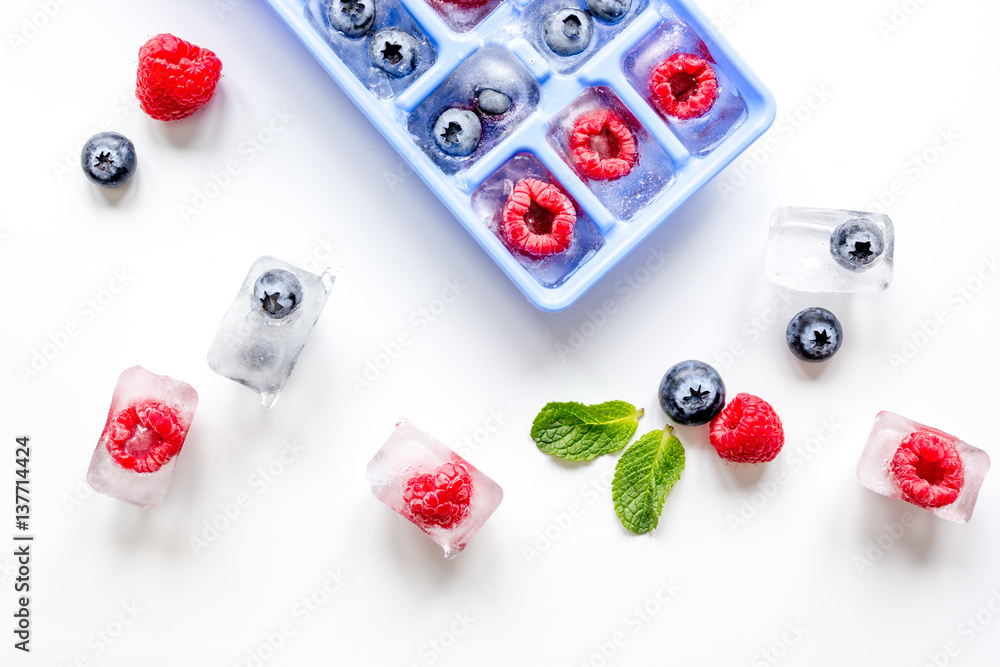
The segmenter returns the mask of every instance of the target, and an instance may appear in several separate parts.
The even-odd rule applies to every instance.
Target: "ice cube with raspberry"
[[[442,443],[405,420],[399,420],[392,434],[367,465],[366,472],[374,496],[418,527],[443,549],[446,558],[452,558],[462,551],[500,504],[503,494],[499,485]]]
[[[291,373],[308,338],[328,299],[334,279],[332,269],[317,275],[270,256],[262,256],[253,263],[228,311],[220,324],[208,354],[208,362],[213,371],[246,386],[261,395],[263,406],[272,407]]]
[[[186,439],[198,402],[198,394],[192,386],[163,375],[156,375],[138,365],[124,371],[120,376],[114,392],[106,424],[96,447],[87,474],[87,482],[99,493],[145,508],[155,507],[162,503],[170,483],[177,460]]]
[[[857,466],[857,476],[863,486],[880,494],[905,501],[928,511],[941,518],[960,523],[968,522],[973,512],[979,492],[990,466],[990,458],[986,452],[969,444],[954,436],[888,411],[883,411],[878,414]]]

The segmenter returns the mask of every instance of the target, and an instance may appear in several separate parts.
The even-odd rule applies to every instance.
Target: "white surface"
[[[710,0],[702,5],[775,93],[780,107],[776,126],[574,307],[554,316],[531,307],[259,0],[14,2],[1,9],[5,139],[0,283],[5,287],[2,486],[12,484],[14,435],[28,433],[33,442],[33,653],[12,650],[12,548],[0,548],[0,612],[4,665],[250,665],[262,649],[268,665],[601,665],[608,642],[624,641],[606,665],[772,664],[762,651],[788,665],[909,664],[987,665],[1000,653],[999,473],[987,477],[971,524],[951,524],[860,487],[853,471],[876,412],[886,408],[949,432],[1000,457],[996,434],[997,228],[996,2]],[[732,394],[748,390],[772,402],[784,419],[789,442],[776,462],[753,470],[725,465],[709,447],[705,429],[680,429],[689,461],[654,533],[640,537],[625,533],[611,507],[609,483],[616,457],[568,467],[539,453],[527,435],[534,415],[549,400],[627,400],[647,408],[639,434],[665,424],[654,393],[667,366],[692,356],[717,364]],[[333,294],[277,407],[263,411],[254,393],[209,371],[204,354],[252,259],[266,252],[296,263],[328,259],[341,269]],[[895,283],[882,295],[812,297],[776,290],[762,272],[768,219],[779,204],[869,209],[897,180]],[[89,492],[83,479],[120,371],[136,363],[195,385],[200,406],[164,506],[147,512]],[[464,553],[449,563],[431,541],[370,495],[363,467],[402,416],[462,451],[505,489],[505,501]],[[216,50],[225,64],[220,93],[190,121],[167,126],[144,117],[131,102],[138,46],[162,30]],[[116,202],[80,175],[77,149],[104,122],[134,140],[140,157],[137,178]],[[783,327],[796,309],[814,304],[831,308],[845,325],[845,345],[826,367],[804,368],[784,348]],[[22,382],[17,369],[73,325],[77,331],[35,377]],[[195,553],[188,541],[241,500],[246,505],[209,546]],[[49,5],[53,16],[16,50],[10,40]],[[0,539],[9,546],[14,512],[9,493],[0,511]],[[207,192],[212,200],[186,224],[179,209]],[[347,578],[335,593],[321,591],[329,571]],[[879,29],[896,8],[902,27],[885,37]],[[273,655],[265,642],[283,629],[292,631]],[[372,381],[358,390],[351,382],[367,370]]]

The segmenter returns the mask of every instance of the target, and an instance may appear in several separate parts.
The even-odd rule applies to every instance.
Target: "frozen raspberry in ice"
[[[612,111],[605,109],[599,109],[582,114],[576,121],[570,136],[570,151],[575,164],[587,177],[597,180],[616,180],[628,174],[635,164],[638,157],[636,142],[632,132],[621,118]]]
[[[374,496],[416,525],[442,547],[447,558],[452,558],[464,549],[468,542],[496,509],[502,499],[502,490],[495,482],[437,440],[402,419],[389,438],[367,465],[366,472]]]
[[[958,438],[890,412],[884,411],[878,415],[857,467],[857,476],[862,485],[880,494],[909,502],[947,520],[964,523],[970,519],[982,484],[991,463],[987,453],[962,441]]]
[[[714,69],[709,61],[689,53],[675,53],[661,63],[653,70],[650,81],[650,88],[654,98],[668,116],[681,120],[701,117],[710,111],[718,96],[718,82]]]
[[[178,455],[185,441],[198,401],[197,393],[191,386],[168,377],[154,374],[137,366],[123,371],[116,386],[105,427],[94,453],[87,477],[88,483],[100,493],[147,508],[161,504],[170,482]]]
[[[571,246],[576,218],[575,207],[566,195],[555,185],[538,179],[528,178],[520,181],[515,185],[503,209],[501,230],[507,241],[516,248],[530,255],[543,256],[563,252]]]

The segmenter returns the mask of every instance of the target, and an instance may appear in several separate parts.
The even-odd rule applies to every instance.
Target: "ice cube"
[[[892,221],[886,215],[854,211],[811,208],[783,207],[775,210],[771,219],[766,258],[766,274],[774,284],[805,292],[859,292],[876,293],[885,290],[891,284],[893,268],[894,234]]]
[[[438,13],[446,25],[457,33],[466,33],[473,29],[500,5],[503,0],[426,0],[429,5]]]
[[[253,263],[228,311],[220,324],[208,354],[208,362],[213,371],[248,387],[261,395],[263,405],[270,408],[275,403],[328,299],[334,278],[330,269],[316,275],[270,256],[262,256]]]
[[[503,495],[501,487],[471,464],[437,440],[405,420],[400,420],[392,434],[367,465],[366,472],[374,496],[421,529],[435,542],[443,548],[446,558],[452,558],[462,551],[499,505]]]
[[[551,119],[547,129],[546,140],[576,172],[608,210],[620,219],[627,220],[633,217],[675,181],[671,159],[609,87],[594,87],[586,90],[564,110]],[[579,157],[581,152],[570,146],[577,124],[609,110],[627,131],[627,139],[636,146],[634,162],[625,174],[616,178],[606,178],[607,174],[588,174],[588,170]],[[601,158],[614,157],[620,150],[620,137],[606,138],[608,123],[604,123],[604,131],[596,135],[590,142],[590,146]],[[603,144],[595,145],[601,139]]]
[[[623,67],[627,78],[631,84],[663,118],[670,129],[691,154],[700,157],[707,155],[748,118],[748,109],[744,98],[720,65],[716,62],[701,39],[689,25],[677,20],[669,20],[664,22],[625,56]],[[668,108],[653,90],[654,71],[670,72],[668,64],[685,53],[690,63],[686,63],[679,72],[666,78],[674,83],[671,87],[678,100],[683,100],[690,111]],[[708,105],[708,111],[693,111],[694,105],[686,100],[704,98],[698,94],[701,79],[715,77],[715,100],[698,105],[699,109]],[[696,76],[686,69],[694,62],[700,63],[700,74]]]
[[[166,376],[153,374],[138,365],[124,371],[117,382],[104,430],[95,449],[87,475],[87,482],[98,492],[147,509],[160,505],[165,497],[180,452],[188,433],[198,402],[197,392],[189,385]]]
[[[514,156],[472,193],[472,208],[483,222],[504,244],[521,265],[544,287],[556,287],[566,281],[580,266],[589,261],[604,243],[604,239],[584,211],[565,191],[544,165],[531,154],[523,153]],[[560,252],[541,256],[527,253],[513,246],[502,230],[503,211],[516,186],[529,178],[553,185],[564,194],[575,214],[572,239],[568,248]],[[537,232],[546,232],[542,228],[551,223],[550,214],[533,205],[531,214],[538,210]]]
[[[947,520],[964,523],[971,518],[980,489],[990,466],[990,460],[987,453],[955,437],[888,411],[883,411],[878,414],[857,467],[857,476],[862,485],[880,494],[909,502]]]

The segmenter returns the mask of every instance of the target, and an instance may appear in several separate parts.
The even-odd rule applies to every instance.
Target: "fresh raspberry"
[[[899,445],[890,464],[890,473],[906,500],[922,508],[937,508],[951,504],[958,498],[964,483],[964,464],[953,441],[938,433],[922,429],[908,435]]]
[[[139,50],[139,64],[137,76],[136,95],[144,112],[156,120],[174,120],[188,117],[210,100],[220,77],[222,63],[212,51],[198,47],[167,33],[157,35],[146,42]]]
[[[770,404],[755,396],[740,392],[710,424],[710,441],[722,458],[739,463],[761,463],[773,460],[781,450],[784,443],[784,435],[781,421]]]
[[[712,65],[706,60],[690,53],[675,53],[654,68],[650,82],[650,89],[654,98],[668,116],[681,120],[701,117],[707,113],[715,103],[718,96],[718,81]]]
[[[572,241],[576,212],[571,200],[556,186],[538,179],[528,178],[517,182],[502,211],[501,231],[508,242],[516,248],[530,255],[543,256],[562,252],[568,249]]]
[[[432,473],[413,476],[408,480],[403,498],[414,521],[425,527],[438,527],[449,529],[458,525],[469,513],[472,485],[471,477],[467,468],[459,463],[451,462],[442,465]]]
[[[570,147],[573,160],[575,164],[585,176],[595,180],[615,180],[627,175],[635,164],[638,156],[635,139],[631,131],[622,119],[612,111],[607,109],[598,109],[581,115],[576,121],[570,135]]]
[[[180,423],[180,416],[175,408],[156,401],[142,401],[132,404],[120,412],[106,430],[108,437],[107,448],[112,457],[123,467],[140,473],[155,472],[179,452],[187,435]]]

